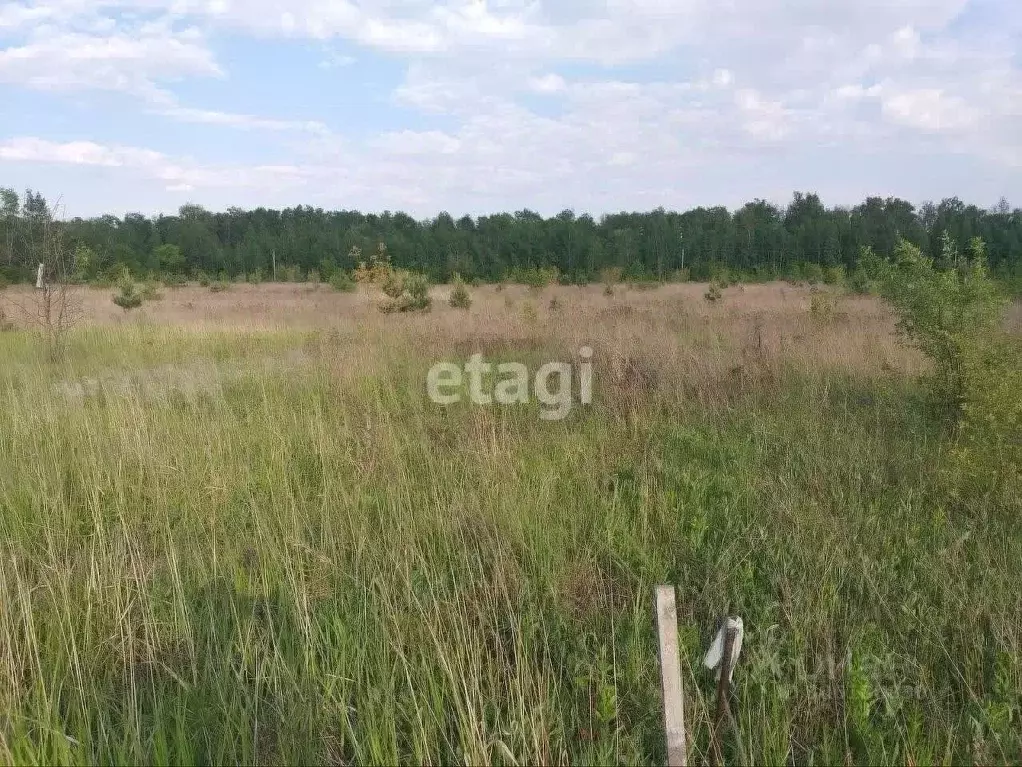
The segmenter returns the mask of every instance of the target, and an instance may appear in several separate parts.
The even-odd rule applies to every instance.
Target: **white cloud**
[[[734,80],[733,74],[727,69],[716,69],[712,78],[712,85],[723,88],[732,84]]]
[[[164,156],[155,151],[126,147],[110,147],[87,141],[79,141],[60,143],[32,137],[18,137],[0,143],[0,159],[15,161],[56,163],[113,167],[152,167],[157,166],[164,161]]]
[[[461,146],[461,140],[439,131],[432,131],[418,132],[406,130],[397,132],[383,134],[372,142],[373,146],[389,154],[406,156],[417,155],[429,156],[438,154],[445,155],[451,155],[458,151]]]
[[[735,101],[742,113],[743,127],[747,133],[757,139],[769,141],[778,141],[786,137],[789,133],[788,112],[779,101],[766,100],[755,89],[741,89],[735,93]]]
[[[90,141],[56,142],[34,137],[17,137],[0,142],[0,160],[45,164],[114,168],[160,182],[169,191],[181,191],[186,189],[280,185],[298,182],[305,176],[313,175],[315,170],[292,166],[273,166],[263,165],[249,166],[211,165],[183,159],[176,159],[154,150],[129,146],[105,145]]]
[[[259,130],[278,132],[302,132],[325,136],[331,132],[322,121],[306,121],[271,119],[250,115],[192,108],[174,104],[160,109],[158,113],[183,122],[233,127],[242,129]]]
[[[180,122],[269,132],[280,144],[285,167],[208,164],[160,155],[145,162],[113,144],[65,143],[44,148],[50,157],[107,159],[84,167],[110,167],[197,195],[211,189],[275,191],[278,180],[353,207],[426,207],[574,205],[603,200],[613,207],[665,202],[724,184],[732,168],[734,195],[751,198],[766,188],[805,188],[813,179],[851,189],[839,172],[818,163],[822,152],[862,160],[844,172],[899,178],[892,164],[871,165],[871,157],[888,156],[907,163],[954,154],[1017,185],[1002,166],[1022,164],[1022,81],[1017,54],[1022,15],[1012,0],[992,0],[995,21],[970,22],[969,0],[863,0],[849,5],[820,0],[605,0],[288,0],[41,0],[0,5],[0,30],[17,42],[0,53],[0,81],[76,92],[83,88],[115,89],[144,97],[135,106]],[[357,77],[382,54],[405,69],[403,81],[387,95],[404,117],[384,116],[374,135],[343,135],[330,112],[280,115],[267,97],[264,116],[196,107],[177,95],[181,79],[236,76],[235,68],[212,53],[229,34],[313,40],[324,67],[346,67],[359,55],[359,68],[342,74]],[[789,157],[781,171],[753,186],[751,170],[766,157]],[[7,160],[28,146],[5,145]],[[351,108],[370,111],[376,104],[362,101]]]
[[[541,76],[531,78],[529,82],[530,89],[538,93],[547,94],[552,94],[562,92],[567,88],[567,84],[564,78],[557,74],[553,73],[549,73]]]
[[[138,36],[123,34],[99,36],[70,32],[54,34],[40,34],[25,44],[0,50],[0,81],[36,88],[68,90],[85,88],[122,91],[150,96],[158,91],[157,82],[188,76],[222,76],[223,72],[208,49],[190,36],[182,35],[176,37],[140,30]]]
[[[882,97],[882,113],[895,122],[927,132],[941,132],[945,131],[960,132],[975,126],[981,117],[981,113],[960,97],[950,96],[939,88],[926,88],[893,93]]]

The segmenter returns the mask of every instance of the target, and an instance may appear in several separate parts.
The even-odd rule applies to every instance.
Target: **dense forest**
[[[99,279],[127,269],[139,275],[224,275],[231,278],[302,279],[313,272],[325,277],[337,269],[349,270],[384,249],[394,265],[422,272],[440,282],[457,272],[469,279],[496,280],[511,277],[531,268],[555,267],[566,282],[588,282],[608,267],[619,267],[626,278],[640,280],[667,279],[682,273],[701,280],[723,272],[745,279],[789,278],[827,267],[854,269],[863,245],[882,255],[889,254],[900,236],[937,258],[943,251],[940,240],[948,236],[961,247],[975,236],[983,238],[994,273],[1017,281],[1022,275],[1022,209],[1012,209],[1005,200],[987,210],[952,198],[918,207],[902,199],[873,197],[854,207],[825,207],[816,193],[797,193],[784,209],[758,199],[733,212],[723,207],[697,208],[684,212],[617,213],[596,218],[567,211],[548,219],[530,211],[454,219],[447,212],[421,222],[403,213],[368,214],[298,207],[280,211],[267,209],[214,211],[187,204],[175,215],[57,219],[40,193],[0,189],[0,277],[10,281],[32,280],[40,254],[41,232],[58,231],[81,279]]]

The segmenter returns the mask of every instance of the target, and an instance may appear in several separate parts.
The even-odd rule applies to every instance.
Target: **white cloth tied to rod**
[[[744,633],[742,617],[727,618],[716,635],[703,661],[705,667],[711,670],[718,670],[722,664],[726,632],[733,629],[737,632],[733,643],[729,668],[729,682],[733,677],[734,669],[741,651]],[[716,677],[719,678],[719,670]]]

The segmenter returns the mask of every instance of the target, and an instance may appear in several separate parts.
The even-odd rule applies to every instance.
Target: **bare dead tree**
[[[81,318],[82,310],[80,297],[74,285],[74,276],[76,272],[75,255],[68,244],[62,223],[56,216],[61,209],[58,202],[53,214],[29,223],[27,234],[31,252],[42,268],[42,279],[26,301],[12,302],[20,311],[27,325],[36,328],[43,336],[50,361],[59,360],[64,353],[67,334]]]

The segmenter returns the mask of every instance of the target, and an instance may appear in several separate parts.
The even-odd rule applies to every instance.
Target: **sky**
[[[330,209],[401,210],[423,219],[444,211],[473,215],[530,208],[548,216],[568,208],[580,213],[740,204],[758,197],[783,205],[795,190],[817,191],[828,205],[853,205],[870,195],[899,196],[916,203],[952,196],[983,206],[1022,199],[1022,1],[1009,0],[292,0],[0,0],[0,186],[38,189],[71,216],[172,212],[188,202],[212,208],[308,205]]]

